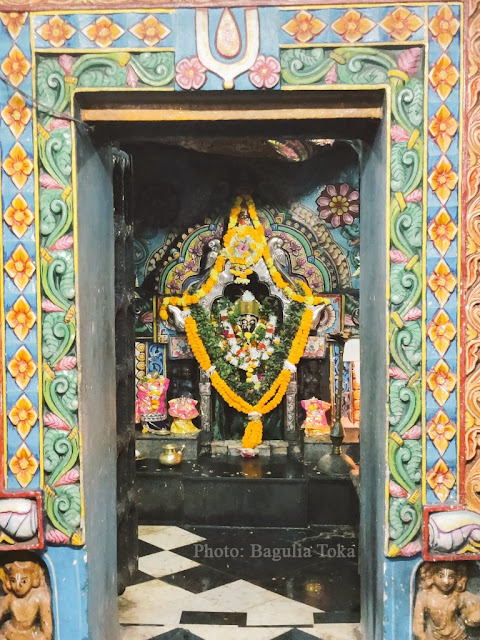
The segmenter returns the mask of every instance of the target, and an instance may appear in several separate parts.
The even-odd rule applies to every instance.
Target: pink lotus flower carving
[[[249,74],[249,78],[254,87],[270,89],[276,86],[280,79],[280,75],[281,67],[279,62],[274,56],[267,56],[260,54],[254,64],[251,68]]]
[[[196,90],[201,88],[206,82],[206,69],[195,55],[179,61],[176,67],[176,82],[183,90]]]
[[[345,183],[333,185],[327,185],[316,201],[320,218],[331,224],[333,228],[346,226],[352,224],[355,218],[359,218],[360,213],[359,208],[359,192]]]

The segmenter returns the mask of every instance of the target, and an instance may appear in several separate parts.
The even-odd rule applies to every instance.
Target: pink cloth
[[[168,404],[169,404],[169,412],[170,416],[177,418],[186,419],[191,419],[195,418],[199,415],[196,406],[198,402],[191,398],[181,397],[179,398],[171,399]]]
[[[142,415],[149,414],[165,414],[165,398],[169,383],[169,379],[162,376],[154,377],[148,376],[139,382],[137,389],[136,412],[136,422],[140,421]]]

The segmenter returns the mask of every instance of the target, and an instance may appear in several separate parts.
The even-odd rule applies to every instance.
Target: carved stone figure
[[[480,626],[480,596],[466,591],[467,579],[467,567],[466,563],[444,562],[427,562],[420,569],[420,584],[415,604],[413,624],[413,630],[416,640],[468,640],[467,627]]]
[[[0,640],[53,640],[53,625],[51,599],[50,591],[45,578],[44,570],[38,561],[27,559],[23,559],[4,563],[1,573],[1,578],[5,595],[0,602],[0,622],[5,620],[0,627]]]

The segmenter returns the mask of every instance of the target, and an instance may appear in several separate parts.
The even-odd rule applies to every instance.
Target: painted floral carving
[[[454,37],[459,30],[460,24],[453,12],[451,7],[447,4],[443,4],[438,10],[436,14],[432,19],[430,23],[430,30],[439,44],[444,50],[448,48],[452,42]]]
[[[440,501],[444,502],[448,499],[451,490],[455,484],[455,476],[449,468],[443,459],[439,459],[435,465],[427,473],[427,480],[428,484]]]
[[[26,444],[22,443],[10,461],[9,464],[10,469],[21,486],[25,488],[30,484],[38,468],[38,462]]]
[[[16,87],[20,85],[28,74],[31,67],[30,63],[17,45],[14,45],[0,67],[2,71],[11,83]]]
[[[82,31],[89,39],[100,47],[104,48],[109,47],[119,38],[123,35],[124,29],[114,22],[107,16],[101,16],[94,21],[94,22],[83,29]]]
[[[19,340],[23,341],[25,340],[36,321],[36,316],[27,300],[21,295],[15,302],[6,315],[6,319],[9,325],[12,329]]]
[[[76,30],[73,26],[60,16],[52,16],[49,20],[42,25],[37,31],[38,34],[53,47],[58,48],[64,46],[67,41],[76,34]]]
[[[176,82],[181,88],[186,90],[199,89],[206,83],[206,69],[195,55],[191,57],[180,60],[176,66]]]
[[[24,197],[19,193],[12,201],[10,205],[6,210],[4,218],[7,224],[15,235],[20,238],[24,235],[35,218]]]
[[[272,89],[279,82],[281,69],[279,61],[274,56],[267,56],[260,54],[249,72],[249,78],[253,85],[258,88]]]
[[[321,20],[310,12],[306,10],[300,10],[294,17],[282,26],[282,28],[286,33],[294,38],[297,42],[304,43],[310,42],[326,28],[326,24]]]
[[[331,28],[346,41],[350,43],[353,43],[361,39],[375,27],[375,23],[371,20],[363,15],[357,10],[352,9],[347,11],[338,19],[333,23]]]
[[[441,305],[444,306],[456,286],[456,279],[447,263],[442,258],[436,266],[434,270],[427,280],[430,288]]]
[[[27,105],[23,97],[19,93],[15,93],[9,100],[1,112],[2,118],[9,128],[13,135],[17,138],[22,134],[25,129],[26,125],[30,122],[32,115],[31,109]]]
[[[428,128],[430,134],[444,154],[447,152],[458,129],[458,122],[444,103],[439,108],[430,122]]]
[[[344,182],[343,184],[330,185],[326,186],[316,201],[320,218],[334,227],[342,227],[353,224],[354,219],[359,218],[360,213],[359,206],[359,192]]]
[[[36,372],[37,366],[27,348],[22,346],[11,359],[7,366],[8,370],[19,387],[23,390],[25,389]]]
[[[427,375],[427,385],[436,401],[442,407],[448,399],[456,384],[456,377],[446,362],[442,359],[437,362]]]
[[[33,162],[28,156],[25,150],[21,144],[18,141],[12,148],[3,163],[3,168],[14,184],[20,190],[25,184],[29,176],[33,170]]]
[[[0,19],[6,28],[9,34],[13,40],[16,40],[20,34],[26,22],[28,16],[27,12],[19,13],[21,12],[0,12]]]
[[[447,449],[451,440],[456,436],[456,429],[454,424],[450,420],[446,413],[441,409],[436,414],[432,420],[427,425],[427,431],[429,438],[430,438],[440,454],[443,455]]]
[[[458,229],[447,210],[443,207],[431,222],[428,228],[428,233],[436,249],[443,255],[445,255],[457,233]]]
[[[432,68],[429,75],[430,83],[442,99],[445,100],[450,94],[453,88],[457,83],[459,79],[459,73],[447,53],[443,53]]]
[[[380,26],[394,39],[398,41],[404,41],[409,39],[423,24],[423,20],[417,15],[405,7],[397,7],[380,22]]]
[[[22,292],[27,285],[35,271],[35,266],[26,250],[22,245],[18,245],[11,255],[5,266],[5,270],[12,279],[18,288],[19,288]]]
[[[16,402],[10,411],[8,415],[11,422],[17,430],[22,439],[26,438],[35,424],[38,418],[37,412],[31,401],[27,397],[26,395],[22,395]]]
[[[431,187],[442,204],[445,204],[449,198],[458,181],[458,176],[447,157],[442,156],[435,166],[428,180]]]
[[[428,328],[427,334],[440,355],[444,356],[456,334],[456,330],[447,313],[442,309],[440,309],[433,318]]]
[[[171,32],[171,30],[153,15],[149,15],[130,29],[130,32],[150,47],[156,46],[159,42],[168,36]]]

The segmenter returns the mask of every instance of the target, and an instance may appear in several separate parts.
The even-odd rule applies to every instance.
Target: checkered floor
[[[358,624],[342,614],[341,620],[308,603],[324,601],[309,599],[308,594],[299,601],[297,593],[288,587],[291,579],[286,579],[286,585],[280,584],[283,579],[270,576],[267,589],[248,579],[248,567],[264,574],[263,564],[259,567],[255,560],[247,556],[242,565],[227,556],[239,541],[227,529],[223,541],[231,542],[232,547],[216,541],[208,552],[208,540],[195,532],[173,526],[140,526],[139,531],[139,569],[135,584],[129,587],[119,599],[120,621],[124,629],[123,640],[306,640],[310,639],[333,640],[356,640],[354,629]],[[290,559],[291,567],[314,570],[313,559]],[[240,566],[244,569],[243,579],[238,579]],[[269,562],[276,570],[282,563]],[[241,533],[243,541],[249,531]]]

